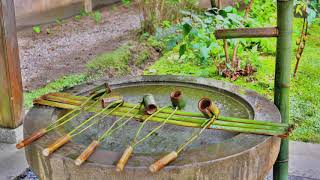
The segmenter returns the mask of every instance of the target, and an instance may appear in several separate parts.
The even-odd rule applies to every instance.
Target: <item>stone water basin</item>
[[[180,154],[176,160],[161,171],[153,174],[149,172],[148,166],[164,155],[174,150],[190,136],[195,129],[171,125],[166,125],[149,139],[136,147],[133,155],[127,165],[124,172],[116,172],[115,165],[126,147],[132,139],[140,122],[132,121],[104,141],[86,163],[79,167],[75,166],[73,161],[86,147],[109,127],[116,117],[109,117],[104,119],[84,133],[76,137],[48,158],[42,156],[41,151],[56,139],[66,133],[90,115],[87,113],[69,123],[64,127],[50,133],[26,148],[27,161],[31,167],[41,179],[247,179],[263,179],[271,168],[276,159],[279,149],[280,139],[275,137],[214,130],[206,130],[201,137]],[[170,104],[169,93],[177,89],[182,90],[187,101],[186,111],[197,111],[197,102],[203,97],[209,97],[218,105],[223,115],[242,118],[250,118],[258,120],[268,120],[276,122],[280,122],[280,114],[273,103],[256,93],[224,82],[207,79],[181,76],[144,76],[119,79],[103,80],[85,84],[71,88],[65,91],[75,94],[85,95],[92,89],[106,82],[112,87],[114,95],[122,95],[127,102],[134,103],[140,102],[143,95],[147,93],[152,93],[156,99],[157,105],[162,107]],[[45,126],[66,112],[51,107],[37,106],[32,108],[25,118],[24,129],[25,136],[33,131]],[[142,135],[151,131],[158,123],[149,122],[142,131]]]

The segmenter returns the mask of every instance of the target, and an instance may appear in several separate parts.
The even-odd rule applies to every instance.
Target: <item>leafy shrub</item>
[[[41,27],[39,26],[34,26],[33,28],[33,32],[37,33],[37,34],[41,33]]]
[[[182,16],[179,12],[180,9],[195,9],[195,5],[197,4],[197,0],[138,0],[139,9],[140,9],[142,16],[141,23],[142,30],[143,32],[147,32],[152,34],[155,32],[156,28],[160,26],[162,21],[166,20],[169,22],[175,22]]]

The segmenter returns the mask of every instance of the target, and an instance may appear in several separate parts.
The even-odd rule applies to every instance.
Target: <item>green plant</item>
[[[81,15],[77,15],[73,18],[77,21],[80,21],[82,16]]]
[[[196,14],[192,12],[186,11],[181,11],[185,16],[182,21],[182,22],[178,27],[180,30],[180,36],[175,36],[170,40],[168,42],[171,47],[176,45],[174,44],[179,44],[179,54],[180,58],[192,60],[196,60],[196,64],[212,64],[214,59],[220,59],[224,54],[227,62],[228,63],[227,53],[222,52],[223,47],[222,42],[216,40],[213,34],[216,28],[228,28],[243,27],[242,23],[243,19],[242,17],[236,14],[236,9],[231,7],[227,7],[221,10],[215,8],[211,9],[204,14]],[[227,47],[224,46],[224,50],[226,51]]]
[[[151,34],[155,32],[157,27],[165,20],[170,22],[174,22],[178,20],[181,16],[182,15],[178,12],[182,9],[196,9],[197,0],[138,0],[138,3],[139,9],[142,15],[141,20],[142,33],[143,32],[147,32]]]
[[[115,71],[121,74],[122,74],[128,71],[129,67],[128,63],[130,58],[131,58],[130,46],[128,45],[122,45],[122,46],[115,50],[111,52],[104,53],[100,55],[89,61],[86,65],[90,75],[93,76],[98,76],[106,72],[111,71]]]
[[[83,9],[81,9],[79,15],[82,17],[90,15]]]
[[[39,89],[33,90],[29,92],[24,93],[24,105],[27,109],[28,108],[32,107],[32,102],[34,99],[39,97],[43,95],[51,92],[55,92],[60,91],[66,88],[74,86],[79,84],[82,83],[87,80],[87,76],[83,74],[73,74],[75,75],[70,75],[64,76],[48,84],[44,87]]]
[[[296,63],[293,75],[295,79],[296,77],[300,61],[306,44],[308,34],[308,30],[309,28],[315,20],[318,12],[318,8],[320,8],[320,3],[315,1],[311,1],[311,2],[303,0],[296,0],[295,2],[296,10],[295,8],[295,13],[299,14],[303,19],[302,27],[301,29],[300,36],[296,41],[296,45],[298,46],[296,52]]]
[[[143,64],[150,58],[150,54],[149,49],[144,49],[140,52],[139,53],[137,57],[136,56],[135,65],[138,66],[139,66]]]
[[[55,21],[58,25],[62,25],[63,21],[61,18],[56,18]]]
[[[90,12],[90,17],[96,22],[94,23],[98,23],[97,24],[101,22],[102,18],[102,15],[100,11],[96,11],[91,13]]]
[[[52,32],[50,28],[46,28],[46,32],[47,34],[51,34]]]
[[[122,4],[124,4],[126,6],[130,6],[131,4],[131,0],[121,0]]]
[[[33,28],[33,32],[37,33],[37,34],[41,33],[41,26],[39,24],[38,26],[34,26]]]

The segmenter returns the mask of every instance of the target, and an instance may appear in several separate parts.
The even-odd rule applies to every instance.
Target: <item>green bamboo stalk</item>
[[[266,128],[259,126],[251,126],[251,124],[249,124],[246,128],[245,124],[243,125],[239,125],[245,129],[239,129],[239,131],[237,132],[252,133],[263,134],[262,131],[265,130],[267,131],[265,134],[269,133],[267,130],[271,130],[270,135],[286,134],[288,132],[287,131],[284,127],[284,129],[279,128],[273,130],[271,126]],[[169,121],[168,119],[168,124],[178,125],[179,126],[192,127],[199,128],[204,121],[201,119],[192,119],[193,122],[183,121],[181,120],[184,120],[180,117],[174,116]],[[216,127],[213,127],[216,129],[232,131],[235,131],[234,126],[239,124],[231,124],[217,120],[213,123],[215,123]],[[150,118],[151,121],[158,122],[163,122],[164,120],[162,117],[166,114],[163,114],[159,113]],[[140,115],[128,114],[128,117],[133,116],[135,117],[133,118],[145,120],[148,116],[144,115]],[[119,110],[123,110],[121,106],[117,111],[112,112],[111,115],[121,116],[125,113]],[[92,109],[88,109],[93,112],[97,112],[97,109]],[[168,111],[168,109],[165,109],[160,112],[166,111],[164,110]],[[259,129],[261,130],[254,131],[256,130],[253,128]],[[124,112],[128,109],[124,108]],[[233,128],[228,128],[230,126]],[[132,112],[136,112],[138,111],[134,111]],[[106,113],[108,112],[107,110]],[[159,116],[161,117],[156,117]],[[193,121],[196,120],[198,121]]]
[[[250,119],[249,123],[246,123],[249,121],[244,120],[244,122],[236,118],[229,118],[230,122],[228,121],[221,121],[220,119],[215,121],[216,125],[235,126],[251,128],[273,130],[280,130],[285,131],[283,130],[288,130],[289,126],[276,126],[273,124],[269,125],[269,123],[260,123],[252,124]],[[182,121],[192,123],[200,123],[200,124],[206,121],[208,119],[202,118],[194,118],[194,117],[174,115],[171,119],[174,120],[178,121]],[[126,112],[131,109],[130,108],[124,107],[119,107],[117,110],[117,111],[122,112]],[[158,113],[154,116],[159,118],[163,118],[167,117],[168,114],[162,113]],[[99,110],[94,107],[93,107],[88,111],[96,112]],[[137,109],[132,112],[138,112],[139,110]],[[161,112],[165,111],[168,112],[168,109],[166,109]],[[57,105],[57,103],[52,103],[55,105]],[[49,103],[46,104],[50,104],[50,101]]]
[[[237,133],[238,132],[249,133],[261,134],[270,135],[281,135],[286,134],[289,132],[285,129],[257,129],[254,127],[247,126],[239,127],[235,125],[230,124],[226,125],[227,124],[222,124],[218,121],[219,122],[214,121],[212,124],[212,127],[209,128],[215,129],[231,131],[235,131],[238,129]],[[187,122],[172,120],[172,118],[169,118],[171,119],[166,122],[169,124],[171,124],[181,126],[191,127],[198,128],[202,127],[202,124],[204,123],[195,123]],[[164,118],[152,117],[151,116],[150,121],[158,122],[162,122],[165,120]],[[137,115],[136,114],[135,118],[145,120],[149,116]],[[116,112],[116,111],[111,114],[113,115],[120,116],[124,114],[123,112]],[[131,116],[131,114],[128,114],[128,116]]]
[[[289,127],[289,125],[287,124],[270,122],[268,121],[261,121],[246,119],[237,118],[233,117],[229,117],[221,116],[221,115],[216,119],[223,121],[236,122],[241,123],[252,124],[256,124],[268,126],[283,127]],[[190,120],[191,123],[192,121],[192,119],[191,118],[195,117],[198,118],[203,118],[205,121],[205,117],[201,113],[191,112],[179,111],[179,110],[174,114],[179,115],[180,115],[184,118],[186,118]],[[124,103],[122,108],[119,109],[126,108],[130,108],[134,107],[134,104],[126,103]],[[172,109],[164,109],[160,114],[164,116],[163,113],[167,113],[168,114],[172,113]],[[194,122],[198,122],[198,120],[194,118]],[[71,95],[72,99],[75,99],[76,97],[77,96],[73,97]],[[67,108],[72,108],[72,106],[71,106]],[[192,117],[189,119],[188,117]],[[175,117],[174,115],[173,119]]]
[[[213,129],[229,131],[243,133],[250,133],[255,134],[268,135],[282,137],[286,137],[287,132],[285,131],[268,130],[264,129],[258,129],[250,128],[238,127],[232,126],[216,125],[214,124],[209,128]]]
[[[252,128],[262,129],[279,130],[287,130],[288,128],[289,127],[285,127],[279,126],[281,127],[275,126],[264,125],[258,124],[249,124],[238,122],[232,122],[217,120],[216,119],[214,123],[218,125],[233,126],[243,127]],[[201,118],[186,117],[174,115],[169,119],[186,122],[197,123],[201,124],[207,121],[207,119]],[[117,112],[125,112],[131,109],[130,108],[122,107],[121,107],[117,109]],[[164,118],[166,118],[168,115],[169,114],[159,113],[155,115],[155,117]],[[138,110],[133,110],[133,112],[138,112]]]
[[[278,123],[266,121],[261,121],[246,119],[231,117],[227,117],[219,115],[219,116],[217,119],[225,121],[235,122],[251,124],[256,124],[274,126],[279,126],[286,127],[290,126],[288,124]],[[178,110],[175,114],[178,115],[185,116],[202,118],[206,119],[202,113],[191,112],[181,111]],[[161,112],[164,113],[172,113],[173,110],[171,109],[165,109]],[[135,105],[128,103],[124,103],[123,107],[132,107]]]
[[[51,101],[60,102],[66,104],[74,105],[77,106],[81,106],[81,105],[83,101],[80,101],[67,98],[63,97],[55,96],[50,95],[52,94],[46,94],[48,95],[44,95],[41,99],[43,99]]]
[[[291,47],[293,20],[293,0],[287,0],[285,1],[281,0],[277,0],[277,26],[279,33],[277,41],[276,62],[275,75],[274,98],[274,103],[278,108],[281,114],[282,123],[289,123],[289,100],[290,96],[289,92],[290,82]],[[279,154],[273,169],[273,178],[276,180],[288,180],[288,170],[289,148],[289,143],[288,139],[282,139]]]
[[[99,100],[96,101],[88,106],[85,106],[90,100],[91,99],[96,95],[94,94],[90,96],[87,100],[82,103],[84,104],[81,104],[81,106],[75,109],[74,110],[78,111],[74,113],[73,116],[72,116],[65,120],[62,118],[66,117],[64,116],[58,120],[51,124],[46,128],[48,132],[59,127],[60,127],[74,119],[75,117],[81,114],[81,111],[82,109],[87,110],[95,105]],[[55,104],[57,104],[56,102]]]
[[[67,104],[66,104],[50,101],[42,99],[37,99],[33,101],[33,104],[36,105],[44,105],[53,107],[57,107],[63,109],[77,110],[80,107],[78,106]]]

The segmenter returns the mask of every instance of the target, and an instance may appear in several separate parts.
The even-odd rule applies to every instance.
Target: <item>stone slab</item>
[[[20,139],[23,137],[22,126],[19,126],[19,127],[15,129],[11,129],[3,128],[0,127],[0,143],[5,143],[14,144]]]
[[[293,148],[289,148],[289,174],[296,175],[294,176],[306,177],[316,179],[320,179],[320,144],[316,144],[300,142],[291,141],[290,146]]]
[[[0,144],[0,180],[9,180],[13,179],[24,171],[28,166],[25,156],[25,153],[23,149],[19,150],[15,149],[15,144]]]

